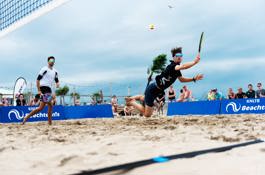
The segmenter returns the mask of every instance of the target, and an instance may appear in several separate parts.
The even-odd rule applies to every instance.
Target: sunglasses
[[[183,54],[179,53],[175,54],[175,57],[183,57]]]
[[[56,62],[55,61],[54,59],[51,59],[47,62],[52,63]]]

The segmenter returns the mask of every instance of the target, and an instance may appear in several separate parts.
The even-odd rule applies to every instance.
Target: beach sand
[[[240,143],[259,138],[265,138],[265,115],[227,115],[223,116],[162,117],[145,118],[136,116],[127,118],[74,120],[70,121],[54,121],[52,126],[48,126],[47,122],[31,123],[27,123],[23,126],[18,124],[0,124],[0,173],[4,175],[13,174],[26,175],[41,174],[45,175],[52,174],[72,174],[81,172],[83,170],[92,170],[151,158],[159,156],[166,156]],[[189,175],[203,175],[207,174],[222,175],[264,175],[265,169],[264,163],[265,157],[265,143],[236,148],[225,152],[206,154],[190,158],[172,160],[164,163],[157,163],[121,172],[110,172],[106,174],[151,175],[170,175],[174,174]]]

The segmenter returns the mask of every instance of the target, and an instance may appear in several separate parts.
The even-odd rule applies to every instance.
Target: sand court
[[[23,126],[16,124],[1,124],[0,134],[1,138],[0,155],[0,163],[1,171],[5,174],[74,174],[89,170],[93,170],[116,165],[137,161],[153,158],[159,156],[166,156],[188,152],[230,145],[265,137],[265,119],[263,115],[226,115],[222,116],[171,117],[156,117],[148,119],[137,116],[126,118],[102,119],[92,119],[65,121],[54,121],[54,126],[48,126],[46,122],[32,123],[28,123]],[[225,152],[205,154],[191,158],[174,160],[163,163],[157,163],[122,172],[110,172],[107,174],[127,174],[131,175],[136,174],[188,174],[263,174],[265,168],[263,165],[265,154],[265,144],[261,143],[237,148]]]

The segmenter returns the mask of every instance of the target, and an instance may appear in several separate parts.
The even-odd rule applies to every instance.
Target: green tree
[[[65,101],[64,97],[66,96],[69,91],[69,87],[65,85],[65,86],[56,90],[56,95],[60,97],[60,104],[63,105],[61,104],[65,105]]]
[[[152,80],[152,77],[154,73],[157,73],[158,74],[165,70],[166,66],[167,59],[167,55],[165,54],[161,54],[159,55],[153,59],[153,63],[151,67],[149,69],[148,67],[147,73],[149,76],[148,75],[148,80],[147,87]]]
[[[101,98],[101,96],[99,92],[94,92],[96,93],[93,93],[91,97],[92,97],[93,100],[96,104]]]
[[[73,100],[73,104],[75,105],[76,99],[80,99],[80,94],[76,92],[72,92],[70,95]]]

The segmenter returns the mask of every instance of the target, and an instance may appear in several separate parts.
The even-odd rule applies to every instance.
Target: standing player
[[[29,113],[24,119],[22,124],[26,124],[25,123],[29,118],[42,110],[46,106],[44,105],[48,105],[48,124],[51,125],[52,123],[52,110],[53,106],[52,101],[52,86],[55,81],[57,89],[59,87],[59,83],[58,74],[55,68],[54,67],[55,59],[53,56],[49,56],[51,57],[48,57],[48,66],[46,66],[41,69],[37,78],[36,85],[37,83],[38,94],[40,94],[40,103],[39,107]]]
[[[133,106],[141,112],[144,116],[149,117],[152,115],[153,111],[154,100],[155,100],[159,93],[165,91],[168,87],[174,83],[177,78],[181,82],[190,82],[200,80],[203,78],[203,74],[199,74],[193,77],[194,78],[189,78],[183,77],[180,71],[183,70],[188,69],[192,67],[197,64],[200,60],[200,54],[199,52],[197,56],[194,60],[194,61],[181,64],[183,58],[182,57],[182,48],[180,47],[176,47],[171,50],[172,55],[173,59],[171,62],[161,74],[156,76],[156,81],[148,86],[147,87],[145,92],[144,101],[145,105],[142,105],[136,102],[136,100],[139,100],[139,96],[129,97],[125,99],[127,104],[127,105],[131,105]]]

